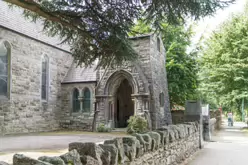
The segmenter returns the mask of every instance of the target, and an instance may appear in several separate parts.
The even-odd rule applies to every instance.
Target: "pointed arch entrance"
[[[135,104],[132,98],[132,95],[137,93],[137,85],[135,81],[130,73],[123,70],[121,70],[114,73],[109,77],[105,87],[105,95],[107,95],[112,99],[109,99],[108,104],[108,108],[104,109],[106,110],[106,114],[108,114],[107,118],[110,123],[111,123],[112,127],[119,128],[123,128],[127,127],[127,122],[130,117],[131,116],[135,114]]]
[[[123,128],[127,127],[128,123],[127,122],[130,117],[130,116],[134,115],[134,103],[133,103],[131,95],[132,95],[132,88],[127,79],[124,79],[120,84],[114,97],[115,97],[115,106],[114,111],[115,127],[119,128]]]

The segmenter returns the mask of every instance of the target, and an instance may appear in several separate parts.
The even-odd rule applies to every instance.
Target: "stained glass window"
[[[89,112],[90,111],[91,103],[91,94],[89,89],[87,88],[84,89],[84,93],[83,108],[84,112]]]
[[[10,48],[6,45],[8,45],[7,42],[1,42],[0,45],[0,97],[5,96],[3,97],[7,97],[9,96],[10,82]]]
[[[44,56],[42,59],[42,74],[41,89],[41,96],[42,100],[47,100],[48,96],[48,80],[49,74],[48,76],[49,71],[48,73],[49,68],[48,67],[49,61],[47,56]]]
[[[73,112],[79,112],[80,110],[80,102],[78,98],[79,96],[79,90],[75,88],[73,91]]]

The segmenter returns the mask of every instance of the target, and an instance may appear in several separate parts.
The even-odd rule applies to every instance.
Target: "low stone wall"
[[[175,111],[171,111],[172,120],[173,124],[180,124],[185,122],[185,115],[184,114],[185,110],[173,110]]]
[[[216,119],[215,118],[211,118],[209,122],[210,127],[210,131],[212,135],[216,129]]]
[[[121,137],[116,138],[111,140],[107,140],[102,144],[98,145],[94,143],[87,143],[75,142],[69,144],[69,152],[63,155],[56,157],[47,157],[45,156],[38,158],[38,160],[33,159],[20,154],[15,154],[13,160],[13,165],[83,165],[116,165],[120,164],[137,165],[174,165],[179,164],[199,149],[199,124],[195,122],[189,122],[183,124],[175,125],[171,125],[167,126],[155,131],[144,134],[135,134],[131,136]]]
[[[216,119],[215,126],[215,130],[220,130],[221,129],[222,121],[221,111],[217,110],[215,111],[210,111],[210,118],[215,118]]]
[[[79,114],[81,115],[75,116],[73,115],[62,120],[61,118],[60,123],[60,130],[68,130],[73,131],[71,130],[82,131],[92,131],[92,127],[93,117],[88,115],[88,118],[84,117],[87,115],[83,115]]]

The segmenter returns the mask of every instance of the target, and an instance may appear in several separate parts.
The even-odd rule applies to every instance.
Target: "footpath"
[[[12,163],[13,155],[16,153],[23,154],[32,158],[36,159],[41,156],[58,156],[63,154],[68,151],[68,144],[72,142],[91,142],[100,143],[105,140],[114,138],[115,137],[125,135],[122,133],[102,133],[80,132],[59,132],[55,133],[51,132],[49,133],[41,133],[24,135],[8,136],[0,136],[0,161],[4,161],[8,163]]]
[[[188,164],[189,165],[235,165],[233,164],[240,165],[247,165],[248,163],[248,157],[247,153],[248,149],[248,128],[247,131],[241,130],[248,125],[245,124],[240,122],[235,122],[233,127],[229,127],[227,126],[227,122],[225,122],[223,126],[223,129],[217,133],[212,138],[212,142],[206,143],[203,149],[200,150],[192,159]]]

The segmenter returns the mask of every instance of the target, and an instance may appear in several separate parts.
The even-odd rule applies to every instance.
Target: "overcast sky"
[[[227,20],[232,13],[238,13],[242,11],[243,11],[245,5],[247,0],[236,0],[236,2],[228,7],[222,10],[217,11],[217,12],[214,16],[210,17],[207,17],[198,22],[198,27],[197,25],[194,29],[196,35],[195,36],[192,40],[193,40],[193,43],[197,43],[197,42],[202,34],[204,33],[204,36],[209,36],[213,30],[217,28],[223,21]]]

